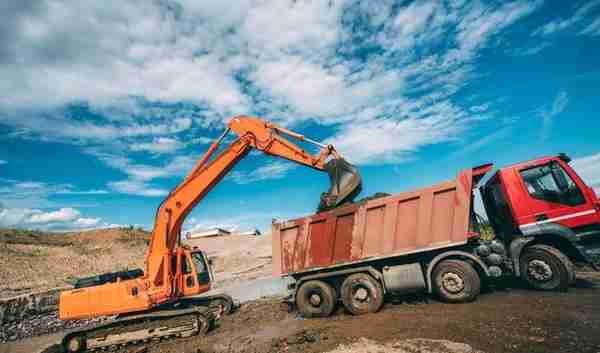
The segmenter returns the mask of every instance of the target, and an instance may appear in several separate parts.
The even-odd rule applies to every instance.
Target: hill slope
[[[124,228],[115,228],[73,233],[48,233],[35,231],[0,229],[0,297],[9,296],[67,285],[66,279],[118,270],[142,267],[145,253],[150,236],[146,231]]]
[[[49,233],[34,231],[7,229],[0,229],[0,298],[4,298],[68,285],[69,280],[79,277],[84,277],[102,273],[135,268],[144,268],[144,259],[151,234],[140,229],[120,228],[113,228],[73,233]],[[189,242],[191,246],[196,246],[205,251],[212,257],[217,279],[217,286],[223,287],[242,279],[248,279],[266,276],[271,274],[271,236],[251,237],[230,235],[232,236],[197,239]]]

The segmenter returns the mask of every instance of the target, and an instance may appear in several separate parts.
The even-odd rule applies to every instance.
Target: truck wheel
[[[357,273],[347,277],[342,284],[341,289],[341,295],[343,303],[346,309],[354,315],[360,315],[368,313],[373,313],[379,311],[383,305],[384,297],[383,289],[380,283],[367,273]]]
[[[481,281],[479,275],[472,265],[467,262],[460,260],[450,260],[443,261],[436,266],[433,272],[433,289],[439,298],[446,302],[453,303],[463,303],[473,301],[479,294],[481,290]]]
[[[84,336],[75,334],[67,337],[63,340],[62,348],[62,352],[67,353],[77,353],[82,352],[86,350],[86,341]]]
[[[302,315],[307,318],[322,317],[326,317],[331,315],[335,307],[337,295],[333,287],[323,281],[315,280],[305,282],[301,285],[296,295],[296,300],[297,306]]]
[[[575,273],[573,265],[569,259],[561,252],[557,249],[553,247],[545,245],[534,245],[525,249],[520,259],[520,266],[521,274],[530,285],[537,290],[552,291],[558,290],[562,291],[566,291],[571,283],[575,281]]]

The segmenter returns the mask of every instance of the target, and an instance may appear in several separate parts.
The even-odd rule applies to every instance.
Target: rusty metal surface
[[[468,230],[474,169],[467,169],[458,174],[456,180],[444,182],[424,189],[394,195],[344,207],[298,219],[273,224],[273,274],[278,275],[294,273],[365,260],[395,256],[465,243],[469,236]],[[478,177],[480,172],[475,168],[475,173]]]

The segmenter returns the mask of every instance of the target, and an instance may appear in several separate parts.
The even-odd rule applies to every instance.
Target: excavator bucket
[[[359,194],[362,188],[362,180],[357,168],[342,158],[331,160],[324,165],[324,169],[328,173],[330,180],[330,189],[326,192],[322,193],[320,202],[318,208],[318,212],[329,210],[339,206],[347,202],[352,202],[355,196]]]

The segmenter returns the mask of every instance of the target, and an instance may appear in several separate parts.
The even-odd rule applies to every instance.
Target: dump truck
[[[474,199],[477,186],[493,168],[492,163],[461,171],[455,179],[422,189],[340,207],[298,219],[273,223],[273,275],[291,278],[289,304],[295,306],[306,317],[325,317],[331,315],[339,301],[351,313],[357,315],[378,311],[389,296],[430,293],[447,302],[460,303],[475,300],[484,284],[505,276],[522,278],[537,290],[566,290],[575,280],[574,264],[585,264],[596,269],[600,267],[600,204],[594,190],[583,181],[569,164],[570,158],[563,154],[512,165],[499,170],[480,187],[486,217],[475,212]]]

